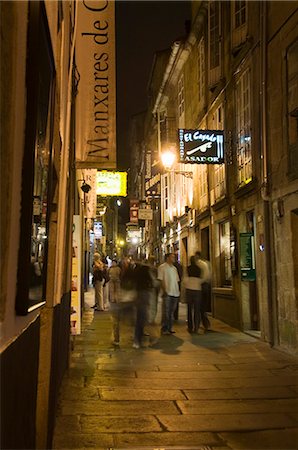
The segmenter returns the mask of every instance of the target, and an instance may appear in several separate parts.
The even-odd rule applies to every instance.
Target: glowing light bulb
[[[174,152],[170,151],[166,151],[161,154],[161,159],[163,164],[166,169],[171,169],[176,159],[176,156]]]

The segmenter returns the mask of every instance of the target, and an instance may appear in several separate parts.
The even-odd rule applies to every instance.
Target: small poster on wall
[[[240,257],[241,279],[244,281],[255,281],[256,279],[255,261],[254,242],[254,235],[251,233],[240,233]]]

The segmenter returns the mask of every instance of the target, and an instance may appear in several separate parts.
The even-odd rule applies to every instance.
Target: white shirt
[[[166,293],[170,296],[179,297],[180,293],[179,288],[179,276],[176,267],[165,262],[165,263],[161,264],[158,269],[158,279],[162,281],[163,281]]]
[[[200,258],[197,262],[198,267],[200,268],[202,272],[201,274],[202,282],[206,282],[211,283],[211,269],[209,261],[201,259]]]

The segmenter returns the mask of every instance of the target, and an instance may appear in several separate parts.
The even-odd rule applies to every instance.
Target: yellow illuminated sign
[[[127,172],[100,171],[97,171],[96,180],[96,194],[102,196],[127,196]]]

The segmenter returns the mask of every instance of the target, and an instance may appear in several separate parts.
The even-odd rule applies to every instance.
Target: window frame
[[[251,71],[249,66],[240,74],[236,81],[235,92],[235,126],[236,140],[235,145],[236,149],[237,171],[237,186],[241,187],[251,182],[253,178],[252,144],[252,122],[251,79]],[[243,87],[246,75],[248,78],[244,88]]]
[[[232,287],[232,272],[231,249],[231,223],[228,219],[223,221],[218,224],[219,240],[219,264],[220,286],[223,287]],[[228,238],[229,242],[224,245],[223,240],[224,238],[223,227],[228,226],[229,231],[228,234]],[[223,252],[222,249],[227,250],[227,252]]]
[[[203,211],[208,208],[209,204],[208,195],[208,165],[203,164],[199,164],[201,165],[198,165],[198,171],[199,199],[199,206],[201,211]]]
[[[208,60],[209,82],[210,87],[217,84],[221,77],[221,69],[222,65],[221,62],[222,54],[221,35],[222,31],[221,22],[222,18],[221,9],[221,2],[214,0],[208,1]],[[215,53],[214,48],[218,49],[217,50],[218,56],[218,64],[216,65],[213,64],[213,60]],[[212,21],[217,19],[217,24],[214,26],[212,26]],[[211,9],[213,6],[215,13],[211,14]],[[217,34],[213,31],[217,29]],[[218,10],[215,9],[218,8]]]
[[[290,89],[296,82],[298,90],[298,70],[290,79],[289,70],[289,56],[290,50],[294,48],[298,48],[298,39],[295,39],[288,47],[286,53],[286,106],[287,128],[286,128],[288,155],[288,174],[290,179],[294,179],[298,178],[298,105],[293,105],[290,110]],[[294,133],[296,137],[296,140],[291,140]]]
[[[215,202],[219,200],[225,196],[226,192],[226,170],[225,163],[221,164],[213,164],[213,178],[214,196]],[[212,129],[217,130],[224,130],[224,110],[222,102],[214,111],[214,115]]]
[[[205,104],[205,91],[206,81],[205,76],[206,78],[205,61],[205,41],[204,36],[202,36],[199,42],[197,47],[198,61],[197,67],[198,69],[198,99],[199,103]]]
[[[248,22],[248,2],[246,1],[232,1],[231,3],[231,7],[232,39],[232,46],[233,48],[237,47],[245,42],[247,38]],[[245,16],[245,20],[240,22],[238,26],[237,24],[237,20],[236,19],[239,12],[242,14],[243,10],[244,9]],[[244,3],[244,6],[243,4],[237,12],[236,10],[236,4],[239,3]]]
[[[17,315],[26,315],[46,302],[46,285],[50,208],[52,196],[52,182],[53,166],[52,155],[54,120],[54,104],[56,75],[52,48],[45,7],[42,2],[30,2],[29,7],[27,43],[26,82],[26,115],[24,149],[22,167],[22,180],[20,226],[20,236],[17,271],[17,285],[15,309]],[[46,126],[45,133],[47,135],[48,163],[46,194],[47,203],[46,208],[44,255],[42,283],[42,294],[40,299],[29,301],[29,290],[32,267],[31,263],[33,214],[35,171],[37,136],[39,128],[38,122],[44,113],[40,108],[39,83],[46,71],[50,71],[49,78]],[[46,52],[47,66],[42,66],[40,60],[40,51]]]

